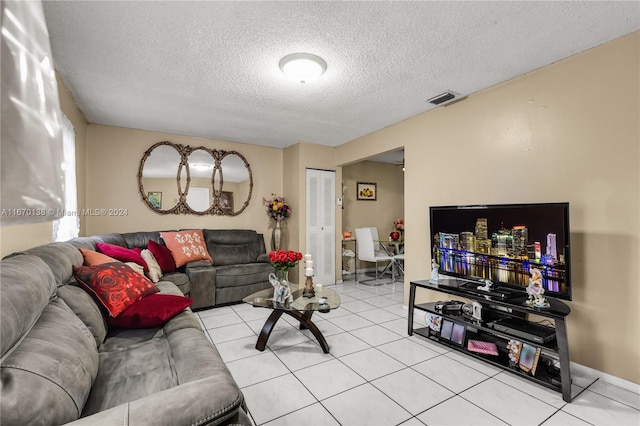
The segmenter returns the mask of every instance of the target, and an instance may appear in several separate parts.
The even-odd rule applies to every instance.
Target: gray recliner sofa
[[[202,261],[190,262],[177,272],[167,274],[161,279],[173,282],[183,293],[193,299],[194,303],[191,308],[195,310],[241,301],[245,297],[255,292],[271,287],[267,277],[273,270],[266,251],[263,235],[253,230],[220,230],[204,229],[203,234],[208,251],[213,260],[213,264]],[[129,248],[146,248],[149,240],[164,245],[159,231],[148,232],[116,233],[76,238],[67,242],[75,247],[96,250],[96,243],[102,242]]]
[[[79,425],[175,425],[251,424],[242,393],[213,345],[205,335],[195,315],[188,307],[161,327],[140,329],[108,328],[100,308],[89,294],[75,284],[72,265],[82,265],[83,261],[78,245],[89,244],[92,239],[80,239],[73,242],[48,244],[5,258],[0,267],[0,308],[1,356],[0,425],[54,425],[72,422]],[[162,293],[181,295],[183,291],[170,281],[160,281],[157,285]],[[134,234],[102,239],[109,242],[120,241],[131,243]],[[138,234],[140,244],[146,236]],[[215,302],[215,296],[206,303]]]

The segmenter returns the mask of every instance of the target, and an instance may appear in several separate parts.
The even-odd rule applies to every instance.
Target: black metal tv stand
[[[563,401],[571,402],[571,381],[570,362],[565,318],[569,315],[570,309],[566,304],[558,300],[547,298],[551,306],[547,309],[531,307],[524,304],[527,298],[526,294],[513,296],[506,298],[471,292],[451,286],[433,284],[426,280],[410,282],[408,333],[411,337],[414,333],[469,355],[539,384],[562,393]],[[483,320],[479,321],[458,311],[440,311],[435,308],[435,303],[415,303],[416,292],[418,288],[440,292],[476,301],[482,305]],[[516,331],[511,332],[492,328],[491,324],[501,321],[506,322],[510,319],[524,320],[529,314],[533,314],[553,320],[555,327],[555,339],[543,342],[536,338],[527,338]],[[462,345],[457,344],[442,338],[428,327],[413,329],[413,321],[415,309],[436,314],[455,323],[466,325],[466,336]],[[511,340],[516,340],[527,343],[541,349],[535,376],[510,364],[506,343]],[[493,342],[499,348],[497,357],[467,350],[467,343],[469,339]],[[530,329],[535,330],[535,322]]]

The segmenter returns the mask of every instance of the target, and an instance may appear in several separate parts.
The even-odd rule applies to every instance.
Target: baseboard
[[[635,383],[600,371],[586,366],[571,362],[571,366],[572,372],[579,371],[585,376],[597,377],[598,379],[608,383],[619,387],[637,394],[640,394],[640,384]]]

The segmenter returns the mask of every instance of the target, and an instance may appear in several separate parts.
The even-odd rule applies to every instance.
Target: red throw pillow
[[[152,253],[159,265],[163,273],[176,272],[176,266],[175,261],[172,255],[170,250],[165,246],[158,243],[149,239],[147,249]]]
[[[137,301],[115,318],[108,318],[107,323],[111,326],[126,328],[147,328],[161,326],[193,303],[192,299],[181,296],[166,294],[154,294]]]
[[[177,232],[159,232],[162,238],[169,249],[174,259],[176,267],[179,267],[193,261],[201,260],[214,262],[208,252],[204,239],[202,230],[186,230]]]
[[[130,249],[116,245],[103,243],[97,243],[96,246],[99,251],[104,254],[122,262],[133,262],[142,266],[145,272],[149,271],[148,270],[148,266],[140,254],[140,250]]]
[[[92,266],[72,266],[77,281],[103,305],[113,318],[142,298],[159,291],[153,283],[139,274],[122,262],[115,262]]]

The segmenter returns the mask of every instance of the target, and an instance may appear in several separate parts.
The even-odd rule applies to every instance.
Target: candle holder
[[[303,292],[303,297],[306,298],[311,298],[315,297],[315,291],[313,285],[313,280],[311,276],[307,276],[305,282],[305,288]]]

